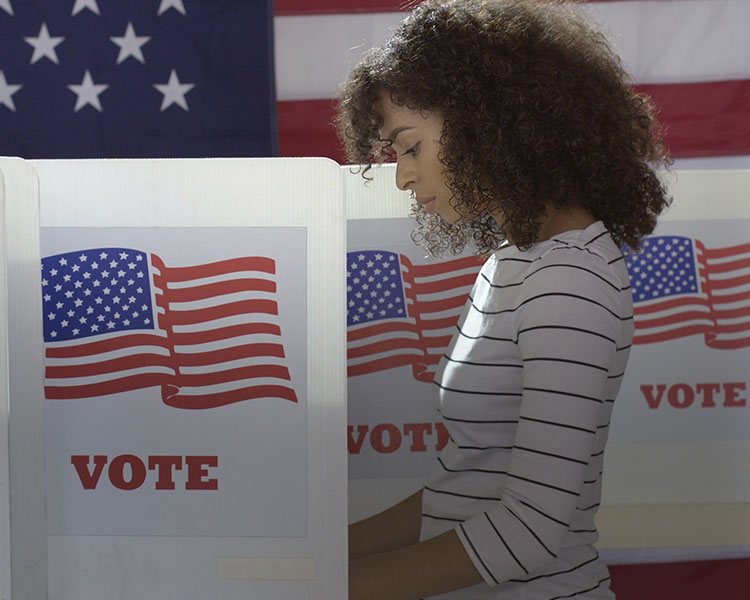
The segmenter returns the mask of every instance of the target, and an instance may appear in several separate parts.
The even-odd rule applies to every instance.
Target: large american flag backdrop
[[[47,400],[67,400],[102,396],[149,388],[157,389],[164,404],[181,409],[206,409],[259,398],[275,398],[298,402],[291,382],[278,320],[274,259],[266,257],[243,257],[192,266],[168,267],[158,255],[128,248],[96,248],[44,257],[42,261],[42,284],[45,351],[45,393]]]
[[[220,2],[185,0],[42,0],[38,1],[0,0],[0,154],[33,158],[206,157],[273,156],[277,150],[272,48],[272,2],[268,0],[224,0]]]
[[[331,123],[337,86],[363,50],[382,41],[403,16],[403,3],[396,0],[225,0],[219,3],[194,0],[132,0],[126,3],[109,0],[0,0],[0,154],[38,157],[307,156],[325,156],[344,161]],[[586,3],[610,31],[639,88],[652,95],[667,126],[667,140],[675,158],[750,156],[750,43],[745,28],[750,19],[750,3],[740,0],[603,0]]]

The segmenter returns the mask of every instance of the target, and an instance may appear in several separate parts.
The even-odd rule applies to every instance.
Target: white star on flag
[[[119,64],[131,56],[145,65],[145,60],[142,53],[141,47],[152,38],[149,36],[136,36],[132,23],[133,22],[129,22],[126,29],[124,36],[120,37],[110,37],[111,41],[118,45],[120,49],[117,62]]]
[[[0,8],[1,8],[7,12],[8,14],[12,15],[14,14],[10,0],[0,0]]]
[[[86,70],[81,85],[68,85],[69,89],[77,95],[77,99],[74,111],[75,113],[89,103],[92,106],[100,112],[102,112],[102,108],[98,96],[110,86],[103,84],[94,84],[94,83],[88,70]]]
[[[98,15],[100,15],[99,6],[98,8],[97,0],[76,0],[71,14],[74,16],[86,8]]]
[[[183,0],[161,0],[159,9],[157,15],[160,16],[169,9],[172,8],[180,12],[184,15],[186,15],[186,11],[184,7]]]
[[[16,92],[23,87],[20,85],[12,85],[7,83],[4,73],[1,69],[0,72],[0,104],[4,105],[14,112],[16,111],[12,97]]]
[[[34,47],[34,51],[31,60],[31,64],[33,64],[42,58],[47,57],[54,63],[59,64],[56,52],[55,47],[64,41],[65,37],[51,37],[47,28],[46,23],[42,23],[39,34],[36,38],[32,37],[24,37],[25,41]]]
[[[182,84],[179,80],[175,70],[172,70],[167,84],[154,84],[154,87],[164,95],[160,111],[163,111],[172,104],[177,104],[186,111],[190,111],[185,98],[185,94],[195,87],[194,84]]]

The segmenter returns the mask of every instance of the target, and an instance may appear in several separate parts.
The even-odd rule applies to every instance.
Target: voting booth
[[[47,598],[47,532],[45,498],[44,392],[43,385],[43,347],[38,343],[41,333],[41,298],[39,292],[39,191],[37,174],[29,164],[18,159],[0,159],[0,383],[0,508],[0,598]]]
[[[597,518],[602,556],[611,563],[749,555],[750,546],[750,478],[746,466],[750,457],[750,386],[747,375],[750,351],[750,175],[747,171],[683,171],[664,175],[675,200],[651,236],[644,241],[643,252],[626,258],[633,286],[636,332],[628,366],[615,406],[605,458],[606,465],[602,501]],[[409,196],[395,187],[393,165],[370,169],[366,185],[358,171],[345,167],[348,224],[347,259],[350,298],[348,304],[348,374],[349,518],[353,521],[391,505],[420,488],[439,451],[448,440],[436,409],[431,371],[445,348],[481,263],[467,255],[436,260],[410,242]],[[364,291],[350,280],[373,277],[368,269],[383,268],[377,256],[394,265],[407,316],[374,312],[365,326],[354,319],[362,308],[353,295]]]
[[[419,489],[448,436],[436,411],[432,380],[482,262],[471,253],[434,259],[411,241],[410,198],[395,187],[393,164],[370,169],[366,183],[358,169],[323,159],[253,159],[35,161],[1,159],[0,308],[0,447],[8,448],[0,463],[0,597],[66,600],[109,598],[226,598],[333,599],[346,597],[346,524],[384,508]],[[750,549],[749,415],[750,295],[749,172],[683,172],[667,175],[675,200],[640,254],[626,258],[633,283],[636,331],[629,366],[613,412],[599,522],[601,554],[610,562],[746,555]]]
[[[114,598],[344,598],[346,594],[346,487],[344,322],[344,224],[343,181],[339,166],[326,159],[238,159],[234,160],[135,160],[2,162],[3,175],[25,169],[34,185],[14,183],[13,206],[36,206],[41,198],[41,213],[29,214],[22,269],[18,265],[20,231],[11,231],[19,218],[6,212],[6,281],[18,300],[6,305],[3,364],[10,372],[10,512],[6,496],[0,506],[4,534],[10,522],[10,551],[2,566],[12,570],[12,598],[47,597],[59,599]],[[35,539],[47,561],[36,563],[36,593],[24,593],[27,575],[18,567]],[[39,354],[35,372],[20,374],[17,349],[30,346]],[[16,468],[40,478],[35,494],[13,474]],[[39,383],[33,399],[12,385],[20,377]],[[26,438],[22,454],[12,446],[20,425]],[[31,283],[28,290],[16,290],[20,269]],[[28,426],[13,417],[34,406]],[[23,501],[42,506],[33,514],[17,500],[22,492]],[[28,312],[40,318],[23,320],[23,339],[15,332]],[[17,532],[22,517],[36,527]]]

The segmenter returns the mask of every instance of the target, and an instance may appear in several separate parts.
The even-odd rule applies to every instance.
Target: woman
[[[571,6],[536,0],[426,0],[411,14],[383,47],[373,50],[353,70],[341,93],[338,127],[351,161],[363,165],[365,178],[371,164],[397,158],[396,184],[414,195],[415,239],[433,253],[461,251],[468,242],[489,257],[479,276],[453,342],[439,365],[435,380],[439,410],[451,437],[422,490],[394,507],[350,527],[350,599],[398,600],[440,595],[465,599],[613,598],[607,569],[592,546],[597,537],[594,519],[601,495],[603,456],[613,404],[623,376],[634,329],[628,273],[619,246],[635,247],[670,201],[654,169],[667,161],[649,102],[632,90],[629,78],[605,41]]]

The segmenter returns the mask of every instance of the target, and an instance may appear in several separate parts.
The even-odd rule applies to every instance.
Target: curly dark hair
[[[336,124],[351,162],[361,165],[364,177],[373,163],[388,162],[389,140],[380,139],[378,132],[384,121],[377,111],[379,95],[385,91],[396,105],[437,113],[443,118],[440,160],[445,165],[453,205],[460,214],[484,215],[452,225],[414,205],[412,212],[418,223],[413,237],[433,254],[458,253],[471,241],[479,254],[493,251],[508,235],[521,250],[537,241],[539,228],[546,213],[545,202],[557,207],[579,204],[606,225],[616,243],[636,248],[640,239],[654,230],[657,216],[671,201],[656,169],[670,164],[660,127],[649,99],[632,88],[632,80],[604,37],[571,3],[558,0],[426,0],[407,17],[383,47],[372,49],[353,70],[341,89]],[[506,220],[503,233],[489,214],[499,207]]]

